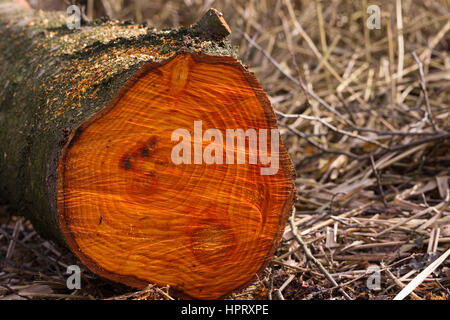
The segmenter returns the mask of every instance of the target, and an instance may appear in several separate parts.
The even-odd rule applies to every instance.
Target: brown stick
[[[424,78],[423,64],[422,63],[414,51],[412,54],[419,68],[419,81],[421,89],[424,95],[425,103],[427,108],[425,114],[431,124],[434,131],[437,132],[438,130],[432,115],[431,109],[427,92],[426,85]]]
[[[312,261],[332,284],[333,286],[338,287],[339,285],[325,268],[320,261],[319,261],[313,256],[311,252],[307,246],[304,242],[302,238],[298,233],[297,227],[296,226],[294,222],[295,212],[294,212],[290,218],[289,221],[291,228],[293,234],[296,240],[302,247],[308,259]],[[352,299],[342,288],[343,287],[339,287],[339,292],[343,295],[345,299],[349,300],[353,300]]]

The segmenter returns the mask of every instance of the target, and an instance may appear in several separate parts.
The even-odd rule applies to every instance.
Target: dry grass
[[[241,292],[233,294],[232,299],[343,299],[345,295],[353,299],[391,299],[426,267],[450,248],[449,184],[450,148],[450,111],[449,2],[435,0],[419,1],[375,1],[381,8],[381,30],[365,29],[365,0],[359,1],[228,0],[140,1],[119,1],[94,1],[92,16],[107,14],[113,18],[132,18],[160,27],[192,24],[211,6],[221,10],[233,30],[232,41],[240,47],[240,56],[256,75],[269,96],[279,116],[280,131],[296,168],[298,197],[292,219],[271,264],[258,281]],[[153,287],[141,292],[103,280],[83,269],[83,289],[70,292],[65,286],[65,269],[68,264],[79,264],[72,254],[40,238],[29,223],[18,219],[6,205],[1,215],[0,257],[5,266],[0,273],[0,297],[17,299],[48,298],[65,299],[70,294],[72,298],[169,299],[171,290]],[[408,297],[414,299],[450,299],[450,272],[448,258],[422,281]],[[367,268],[372,265],[380,269],[381,290],[369,290]],[[308,259],[303,246],[311,251]]]

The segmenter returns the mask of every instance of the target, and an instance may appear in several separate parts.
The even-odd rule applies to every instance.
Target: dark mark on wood
[[[129,170],[131,167],[130,156],[126,156],[124,160],[123,161],[124,166],[126,170]]]
[[[141,150],[141,156],[144,157],[149,157],[150,153],[149,154],[149,149],[147,147],[143,147]]]

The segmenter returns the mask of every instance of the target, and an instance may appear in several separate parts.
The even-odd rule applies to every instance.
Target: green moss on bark
[[[108,105],[117,92],[144,63],[160,61],[171,57],[181,50],[191,52],[202,52],[214,55],[224,55],[236,57],[235,50],[227,40],[215,41],[206,40],[197,30],[183,27],[173,30],[157,31],[149,27],[134,25],[116,21],[96,21],[77,30],[69,30],[66,25],[66,14],[56,12],[45,12],[22,8],[13,2],[6,0],[0,1],[0,196],[19,209],[21,213],[29,218],[40,232],[63,243],[56,206],[56,170],[60,153],[68,133],[75,130],[90,117]]]

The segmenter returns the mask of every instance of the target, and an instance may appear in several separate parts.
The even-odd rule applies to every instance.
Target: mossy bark
[[[78,29],[70,30],[66,24],[67,15],[63,13],[38,11],[24,8],[13,1],[0,0],[0,196],[18,209],[20,213],[28,217],[37,229],[46,236],[64,242],[60,227],[56,205],[56,172],[59,156],[69,134],[77,129],[86,120],[106,107],[121,87],[147,62],[157,62],[171,57],[179,51],[200,52],[216,55],[235,56],[235,51],[227,40],[208,37],[196,27],[161,31],[145,26],[140,26],[117,21],[95,21]]]

